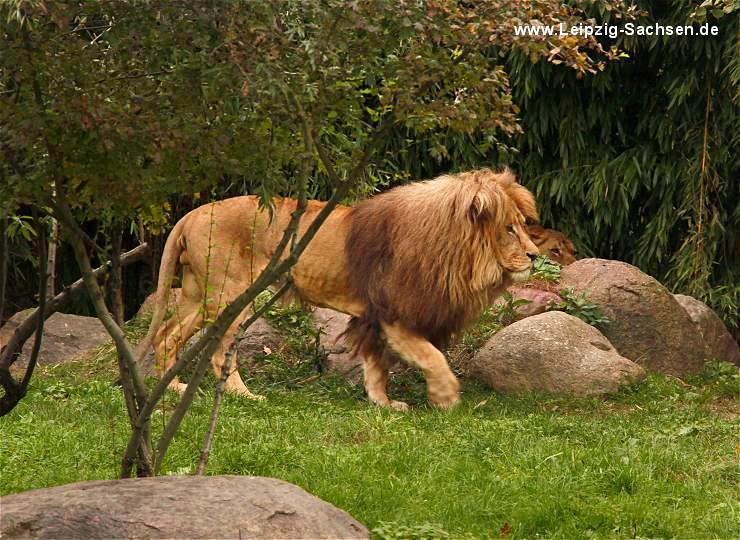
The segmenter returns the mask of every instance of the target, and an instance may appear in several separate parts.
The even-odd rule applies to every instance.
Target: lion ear
[[[527,232],[528,234],[535,244],[542,242],[546,239],[547,235],[546,230],[540,225],[535,223],[533,224],[527,224]]]
[[[490,219],[499,215],[499,209],[502,204],[502,195],[498,189],[480,189],[474,196],[470,205],[469,212],[471,219],[475,222],[479,222]]]

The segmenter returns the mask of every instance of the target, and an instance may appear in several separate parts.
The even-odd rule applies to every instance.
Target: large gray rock
[[[624,262],[600,259],[582,259],[562,268],[561,284],[564,288],[573,287],[577,293],[586,292],[592,300],[612,322],[603,326],[603,333],[622,355],[652,371],[678,376],[699,371],[704,364],[705,354],[702,337],[692,321],[670,292],[656,280],[635,267]]]
[[[45,322],[42,342],[38,360],[38,365],[50,365],[83,358],[88,355],[94,350],[110,340],[110,336],[97,318],[67,314],[57,312],[51,315]],[[0,330],[0,349],[8,342],[15,330],[34,310],[30,309],[14,314]],[[25,342],[20,356],[14,365],[23,366],[28,364],[34,343],[34,335]]]
[[[582,396],[608,394],[617,391],[620,386],[642,380],[645,376],[645,370],[633,362],[619,355],[612,345],[597,329],[574,317],[562,312],[553,311],[529,317],[514,323],[495,334],[476,354],[472,362],[470,374],[502,392],[519,393],[534,391]]]
[[[324,367],[326,371],[340,374],[356,384],[362,379],[362,367],[363,361],[361,356],[352,354],[350,345],[342,335],[345,330],[350,319],[349,315],[326,308],[316,308],[311,315],[312,322],[320,332],[320,344],[325,354]]]
[[[283,348],[285,344],[285,340],[281,333],[262,318],[259,318],[250,325],[242,339],[237,342],[237,352],[241,362],[251,366],[258,361],[259,357],[268,355],[278,351]]]
[[[291,538],[370,538],[367,529],[345,512],[284,481],[261,477],[219,476],[178,476],[106,481],[83,482],[51,488],[33,490],[2,498],[1,534],[7,538],[214,538],[264,539]]]
[[[675,294],[674,297],[687,313],[704,339],[705,349],[705,356],[710,359],[715,358],[740,365],[740,348],[717,314],[704,303],[697,299],[687,295]]]

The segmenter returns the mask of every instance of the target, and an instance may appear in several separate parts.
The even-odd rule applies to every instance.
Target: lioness
[[[389,349],[425,373],[430,401],[439,408],[450,408],[458,402],[458,383],[439,347],[478,316],[504,287],[526,278],[538,251],[526,232],[525,220],[537,221],[534,197],[507,171],[499,173],[483,169],[400,186],[351,207],[338,207],[331,213],[292,270],[295,294],[304,301],[352,315],[347,334],[364,358],[364,378],[368,399],[378,405],[406,410],[406,403],[388,400],[387,391]],[[256,196],[243,196],[205,205],[190,212],[175,225],[164,246],[152,322],[145,343],[152,340],[162,370],[170,368],[180,347],[204,323],[252,283],[266,265],[298,204],[294,199],[275,199],[272,216],[260,207]],[[178,261],[183,267],[182,294],[176,302],[175,315],[162,327],[168,294]],[[211,359],[217,377],[240,320],[236,321],[225,335],[221,348]],[[303,232],[326,203],[309,201],[298,231]],[[226,389],[253,397],[235,369],[226,380]],[[181,391],[185,386],[175,379],[171,385]]]
[[[565,236],[562,232],[552,229],[546,229],[538,224],[532,224],[527,227],[528,233],[542,255],[546,255],[550,259],[558,263],[562,266],[568,265],[576,261],[576,250],[572,241]]]

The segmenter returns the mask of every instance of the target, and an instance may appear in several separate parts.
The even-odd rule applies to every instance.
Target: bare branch
[[[289,290],[292,285],[291,281],[286,281],[277,292],[276,291],[265,304],[251,316],[242,323],[241,323],[230,348],[226,353],[221,375],[216,388],[214,403],[212,408],[207,431],[197,467],[195,473],[197,475],[203,475],[209,458],[215,431],[219,411],[222,400],[226,380],[231,372],[231,367],[236,350],[236,344],[244,338],[247,329],[260,317],[282,296]]]
[[[84,282],[81,278],[66,288],[52,299],[46,302],[43,310],[39,307],[17,327],[6,344],[2,348],[0,356],[0,385],[4,388],[6,393],[0,400],[0,417],[11,411],[23,396],[18,394],[21,385],[13,379],[10,373],[10,366],[15,362],[19,355],[23,345],[35,331],[41,318],[45,320],[49,317],[71,296],[84,289]],[[124,266],[142,259],[148,251],[148,245],[143,244],[126,253],[121,256],[121,264]],[[104,275],[110,268],[110,261],[92,271],[96,279]]]

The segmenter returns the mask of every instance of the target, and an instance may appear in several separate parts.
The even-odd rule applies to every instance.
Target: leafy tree
[[[384,167],[369,168],[370,161],[388,159],[377,151],[398,129],[429,138],[441,154],[437,133],[494,141],[520,132],[503,58],[517,49],[529,59],[556,62],[579,74],[599,71],[614,54],[590,38],[554,38],[550,44],[514,40],[512,24],[533,19],[550,23],[582,21],[582,10],[547,1],[509,2],[490,0],[469,4],[449,0],[401,1],[274,0],[238,3],[203,0],[175,6],[165,2],[77,1],[51,2],[16,0],[0,6],[4,43],[0,64],[0,139],[3,215],[14,215],[23,204],[38,214],[49,213],[59,220],[65,240],[72,246],[87,291],[99,317],[117,345],[132,434],[121,468],[121,475],[155,473],[225,330],[258,294],[287,272],[331,209],[354,192],[369,190],[389,180]],[[121,330],[120,298],[107,305],[91,262],[111,255],[114,274],[120,274],[121,231],[136,217],[153,224],[163,219],[169,196],[228,186],[239,182],[269,205],[273,195],[322,196],[330,202],[301,239],[294,235],[304,205],[300,205],[267,269],[250,288],[234,300],[151,391],[135,365],[133,349]],[[189,386],[155,447],[152,443],[148,421],[169,380],[186,367],[194,369]],[[9,376],[12,351],[5,350],[0,371]],[[93,239],[84,230],[93,219],[103,233]],[[39,334],[47,310],[40,309]]]

